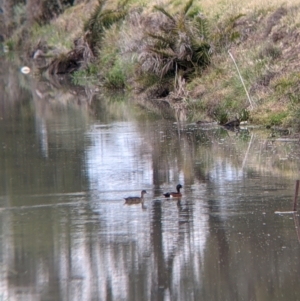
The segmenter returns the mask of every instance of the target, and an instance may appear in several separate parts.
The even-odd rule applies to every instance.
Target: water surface
[[[128,100],[111,99],[72,87],[63,88],[56,83],[49,84],[21,74],[12,67],[6,67],[7,73],[1,76],[0,121],[0,300],[165,300],[217,300],[300,300],[300,288],[298,279],[300,272],[299,241],[295,226],[298,222],[298,215],[274,213],[291,210],[295,181],[299,175],[299,142],[270,139],[269,135],[244,126],[239,133],[229,131],[217,126],[202,128],[193,124],[183,123],[144,109]],[[145,206],[138,205],[126,206],[123,198],[130,195],[139,195],[142,188],[147,190]],[[164,199],[162,193],[173,190],[179,182],[183,186],[181,199]]]

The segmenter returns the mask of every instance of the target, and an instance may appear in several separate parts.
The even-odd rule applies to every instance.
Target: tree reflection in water
[[[295,179],[299,171],[299,148],[297,143],[265,140],[265,133],[243,128],[239,133],[229,132],[218,126],[202,128],[196,125],[161,118],[158,110],[155,115],[126,100],[101,98],[94,95],[92,86],[87,92],[70,86],[63,91],[57,82],[48,83],[35,81],[33,77],[25,77],[8,65],[6,75],[0,77],[1,90],[0,125],[0,185],[1,191],[0,234],[0,283],[2,299],[41,300],[289,300],[296,300],[300,289],[296,280],[299,273],[299,244],[294,227],[294,220],[287,216],[274,215],[274,211],[290,209]],[[145,188],[147,210],[139,205],[124,206],[123,196],[138,194]],[[179,182],[183,184],[183,197],[179,200],[166,200],[161,193],[174,188]]]

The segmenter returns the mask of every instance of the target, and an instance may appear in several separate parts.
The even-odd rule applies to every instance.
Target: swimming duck
[[[166,193],[162,194],[167,198],[174,197],[181,197],[182,195],[180,192],[180,190],[182,187],[181,183],[180,185],[179,183],[176,187],[177,192]]]
[[[134,197],[131,196],[123,199],[125,199],[125,204],[130,205],[135,204],[144,203],[144,195],[147,193],[146,190],[142,190],[141,193],[141,197],[134,196]]]

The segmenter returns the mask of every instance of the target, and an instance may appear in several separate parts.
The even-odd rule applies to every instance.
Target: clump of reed
[[[134,81],[139,92],[145,92],[148,97],[164,97],[170,94],[170,92],[175,92],[182,88],[182,81],[189,81],[194,77],[200,75],[210,63],[210,52],[211,46],[208,37],[209,30],[207,21],[199,7],[193,5],[193,0],[189,0],[183,7],[178,8],[175,12],[171,13],[174,9],[167,10],[164,6],[154,6],[151,13],[138,10],[132,12],[126,19],[126,24],[121,43],[121,50],[134,65]]]

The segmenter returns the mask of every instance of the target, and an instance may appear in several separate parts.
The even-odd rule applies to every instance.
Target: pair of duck
[[[141,193],[141,197],[129,197],[125,198],[125,204],[129,204],[127,205],[134,204],[143,203],[144,201],[144,195],[147,193],[146,190],[142,190]],[[180,190],[182,187],[181,183],[176,186],[176,192],[169,192],[162,194],[167,198],[172,198],[172,197],[176,198],[180,198],[182,195],[180,191]]]

